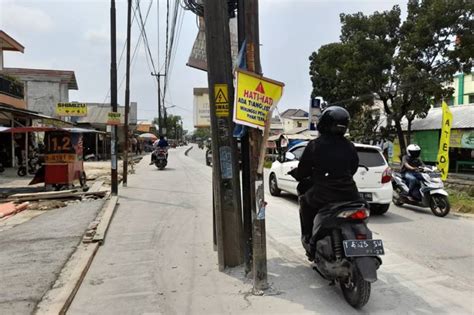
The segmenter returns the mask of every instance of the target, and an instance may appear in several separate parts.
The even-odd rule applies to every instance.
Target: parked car
[[[381,150],[375,146],[359,144],[355,144],[358,153],[360,166],[354,177],[356,183],[360,194],[370,205],[371,212],[375,214],[382,214],[388,211],[392,199],[393,189],[391,183],[391,170],[382,154]],[[284,191],[297,196],[297,182],[292,176],[287,174],[291,170],[297,167],[304,150],[308,142],[304,142],[296,145],[288,150],[291,154],[287,154],[285,158],[280,158],[272,164],[270,171],[269,179],[270,193],[274,196],[279,196],[281,191]]]

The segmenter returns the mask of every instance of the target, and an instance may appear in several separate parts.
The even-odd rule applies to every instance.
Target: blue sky
[[[21,67],[68,70],[75,70],[79,90],[70,92],[70,101],[99,102],[108,101],[110,59],[109,36],[109,16],[110,0],[0,0],[0,28],[16,39],[25,46],[25,54],[4,52],[5,67]],[[261,57],[264,76],[286,83],[284,95],[279,105],[280,111],[290,108],[307,109],[312,86],[309,77],[309,55],[323,44],[338,41],[340,31],[339,13],[369,12],[386,10],[399,3],[403,11],[407,1],[363,0],[359,1],[281,0],[260,0],[260,25]],[[174,104],[179,105],[168,112],[180,115],[184,118],[185,128],[192,130],[193,87],[207,87],[207,77],[205,72],[185,66],[198,30],[193,12],[186,11],[184,17],[166,98],[167,106]],[[151,76],[144,49],[141,45],[132,68],[131,87],[131,100],[139,102],[138,119],[151,119],[157,115],[157,100],[156,83]],[[117,53],[119,57],[126,38],[126,1],[117,0]],[[147,24],[147,32],[155,62],[157,58],[158,36],[156,0],[154,0]],[[164,61],[165,25],[165,1],[160,0],[160,66]],[[139,35],[138,26],[134,23],[132,35],[132,50]],[[125,63],[125,57],[119,67],[119,85],[124,76]],[[143,13],[147,10],[150,0],[140,0]],[[123,105],[124,83],[119,91],[119,102]]]

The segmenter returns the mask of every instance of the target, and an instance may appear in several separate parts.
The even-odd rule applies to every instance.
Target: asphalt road
[[[440,299],[431,307],[426,308],[431,312],[454,313],[474,313],[474,219],[461,217],[450,214],[443,218],[435,217],[429,209],[408,206],[398,207],[392,204],[389,210],[385,215],[371,217],[369,225],[375,236],[383,240],[388,253],[381,268],[380,279],[373,287],[374,292],[368,309],[374,305],[378,295],[377,290],[393,293],[393,310],[397,309],[397,303],[405,304],[410,301],[419,302],[430,299],[428,292],[434,292],[433,300]],[[296,197],[283,193],[281,197],[273,197],[267,192],[266,197],[269,204],[267,208],[267,227],[269,235],[269,243],[275,246],[281,245],[298,254],[302,252],[299,238],[298,205]],[[189,152],[189,156],[197,161],[204,163],[204,151],[195,148]],[[446,307],[434,307],[439,304]],[[387,299],[383,299],[388,307]]]
[[[48,290],[52,287],[65,263],[81,241],[84,233],[91,221],[93,221],[104,202],[103,199],[72,204],[66,207],[48,211],[8,230],[0,231],[0,314],[29,314],[33,312],[36,306]],[[14,217],[8,220],[14,220]]]
[[[211,168],[204,165],[204,151],[195,148],[185,157],[183,148],[170,151],[169,168],[159,172],[152,166],[146,165],[146,158],[137,166],[135,175],[130,177],[128,187],[120,189],[120,203],[111,225],[104,245],[99,250],[69,310],[69,314],[292,314],[430,314],[437,313],[470,314],[474,312],[472,275],[473,269],[474,221],[449,215],[443,219],[435,217],[425,210],[391,209],[386,216],[371,219],[370,226],[377,236],[384,240],[387,254],[379,272],[379,280],[373,284],[370,301],[362,311],[356,311],[345,302],[338,287],[330,286],[313,271],[302,250],[299,239],[298,207],[295,198],[289,196],[278,198],[267,196],[267,242],[268,272],[271,289],[263,296],[251,295],[251,282],[244,277],[242,268],[234,268],[222,273],[217,270],[217,257],[212,248],[212,225]]]

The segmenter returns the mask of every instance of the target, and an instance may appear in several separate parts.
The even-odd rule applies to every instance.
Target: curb
[[[83,280],[98,250],[99,246],[103,244],[109,226],[114,214],[118,200],[118,196],[111,196],[104,204],[99,212],[103,212],[101,219],[91,243],[84,243],[82,239],[78,247],[70,257],[62,269],[58,278],[51,289],[46,293],[36,307],[34,313],[37,315],[62,314],[66,313],[82,283]]]
[[[184,153],[185,156],[188,156],[189,151],[193,149],[193,146],[189,147],[191,148],[186,149],[186,151]]]
[[[45,295],[37,306],[34,314],[40,315],[55,314],[65,314],[72,302],[88,270],[99,247],[99,243],[85,244],[81,243],[62,269],[60,274],[54,285]]]
[[[454,215],[454,216],[470,219],[474,219],[474,214],[464,213],[456,212],[452,212],[450,213]]]
[[[101,246],[102,245],[104,241],[108,228],[115,212],[116,206],[118,203],[118,196],[112,196],[104,205],[103,210],[105,207],[105,209],[98,225],[97,226],[96,233],[95,233],[93,238],[92,239],[93,242],[99,242]]]

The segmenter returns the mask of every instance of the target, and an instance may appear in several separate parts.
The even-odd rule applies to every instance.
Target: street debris
[[[24,202],[22,203],[17,205],[12,202],[7,202],[9,203],[0,204],[0,218],[13,215],[24,210],[28,208],[29,203],[28,202]]]

